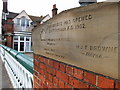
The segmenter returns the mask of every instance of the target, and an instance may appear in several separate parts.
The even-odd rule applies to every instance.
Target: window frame
[[[32,51],[31,40],[31,36],[24,36],[20,35],[22,36],[15,36],[12,38],[16,37],[15,38],[17,37],[19,39],[17,40],[13,39],[13,47],[15,49],[14,43],[18,43],[18,50],[16,51],[20,52],[34,52]],[[21,45],[20,45],[23,41],[24,43],[24,48],[23,46],[24,50],[22,51],[20,49]],[[29,48],[27,49],[25,48],[28,47],[28,46],[26,46],[26,43],[29,43],[28,45],[29,45]],[[24,40],[20,40],[20,37],[24,37]],[[26,40],[26,38],[29,38],[29,41]]]

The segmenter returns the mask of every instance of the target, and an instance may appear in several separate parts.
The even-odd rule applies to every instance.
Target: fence
[[[1,58],[4,64],[9,76],[11,81],[14,88],[32,88],[33,86],[33,58],[30,57],[25,55],[22,53],[18,52],[13,49],[10,48],[3,45],[0,45],[0,52]]]

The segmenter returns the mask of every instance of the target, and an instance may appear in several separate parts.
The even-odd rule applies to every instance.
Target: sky
[[[19,13],[23,10],[24,10],[28,13],[27,14],[35,16],[39,16],[43,15],[44,16],[48,14],[51,16],[52,16],[52,11],[51,11],[53,7],[54,4],[56,4],[56,6],[58,9],[58,13],[59,13],[64,10],[66,10],[72,8],[78,7],[80,6],[78,2],[80,0],[8,0],[8,11]],[[2,3],[2,0],[0,0],[0,23],[1,21],[2,5],[3,1]],[[104,1],[106,0],[97,0],[99,2]],[[1,23],[0,26],[1,28]]]
[[[9,11],[19,13],[23,10],[24,10],[30,15],[39,16],[44,15],[42,16],[49,14],[51,17],[52,13],[51,11],[53,7],[53,4],[57,4],[56,5],[58,9],[58,13],[64,10],[71,8],[78,7],[80,6],[78,2],[80,0],[8,0],[8,9]],[[2,0],[0,0],[0,7],[2,10]],[[98,0],[98,2],[103,1],[105,0]]]

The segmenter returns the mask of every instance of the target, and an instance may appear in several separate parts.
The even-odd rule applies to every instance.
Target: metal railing
[[[32,88],[33,86],[33,58],[30,57],[21,53],[16,51],[16,50],[10,48],[3,45],[0,45],[0,55],[3,62],[7,71],[11,81],[14,88]]]

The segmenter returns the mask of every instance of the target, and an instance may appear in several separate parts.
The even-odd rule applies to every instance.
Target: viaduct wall
[[[90,5],[67,10],[62,12],[46,22],[44,24],[40,25],[33,29],[32,36],[33,45],[34,53],[34,88],[100,88],[98,89],[105,88],[120,88],[120,79],[119,66],[120,68],[119,61],[120,63],[119,54],[119,16],[120,2],[112,3],[105,2],[107,3],[98,3]]]

